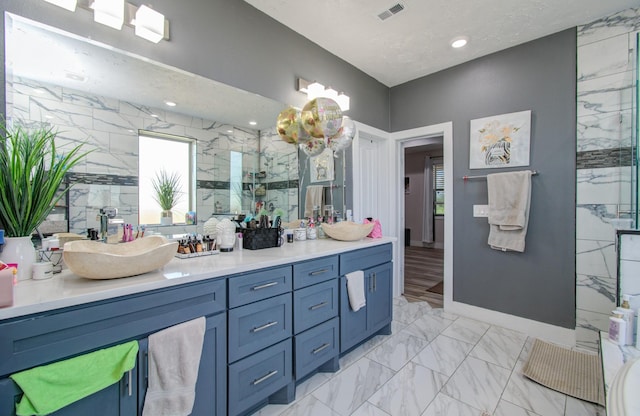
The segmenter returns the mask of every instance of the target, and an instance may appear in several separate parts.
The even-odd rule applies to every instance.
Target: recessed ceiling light
[[[230,130],[226,130],[227,133],[233,133],[233,130],[229,129]]]
[[[156,118],[160,117],[156,114],[152,114],[149,116]]]
[[[454,38],[451,42],[451,47],[456,48],[461,48],[465,46],[468,42],[468,37],[464,36],[459,36],[461,37]]]
[[[165,103],[167,106],[174,107],[177,105],[175,102],[171,101],[165,101]]]
[[[45,118],[49,119],[53,119],[54,117],[51,115],[45,115]]]
[[[255,121],[250,121],[249,124],[253,126],[257,125],[257,122]]]

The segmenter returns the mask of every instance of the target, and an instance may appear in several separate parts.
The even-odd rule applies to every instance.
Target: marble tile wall
[[[631,8],[578,27],[577,32],[577,190],[576,213],[576,338],[577,346],[597,350],[598,331],[608,329],[608,316],[615,306],[617,267],[615,244],[615,230],[609,220],[619,217],[628,217],[631,206],[631,147],[633,121],[634,83],[636,33],[640,28],[640,9]]]
[[[44,123],[58,129],[57,144],[62,147],[84,143],[84,149],[92,152],[75,168],[69,178],[76,184],[69,193],[69,231],[84,234],[87,228],[100,226],[95,217],[101,207],[117,206],[121,218],[127,223],[138,224],[138,129],[196,139],[196,208],[199,226],[178,225],[161,229],[166,234],[201,231],[202,224],[216,211],[216,201],[222,205],[222,212],[229,212],[229,158],[230,151],[242,152],[245,181],[243,188],[243,209],[253,209],[253,198],[248,185],[252,183],[251,174],[260,170],[266,170],[273,174],[262,181],[268,186],[271,182],[279,184],[271,194],[267,194],[266,202],[282,208],[287,212],[297,212],[297,149],[279,139],[274,129],[264,132],[227,125],[218,122],[171,112],[158,108],[151,108],[110,98],[22,79],[14,79],[7,84],[7,115],[25,126],[39,127]]]

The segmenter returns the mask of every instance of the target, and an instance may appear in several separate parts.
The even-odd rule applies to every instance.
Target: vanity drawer
[[[344,254],[340,254],[340,276],[358,270],[362,270],[381,264],[392,261],[392,248],[391,244],[381,245],[349,252]]]
[[[296,379],[300,379],[326,362],[339,354],[339,318],[336,317],[331,320],[300,334],[295,336],[295,375]]]
[[[293,295],[294,311],[294,333],[298,334],[303,331],[338,315],[339,309],[339,292],[338,279],[334,279],[329,281],[321,283],[295,291]]]
[[[251,356],[230,365],[228,372],[228,387],[229,397],[228,412],[230,416],[239,414],[249,409],[284,387],[293,380],[292,357],[292,350],[291,339],[288,339]]]
[[[338,256],[331,256],[304,262],[293,264],[293,285],[294,289],[298,289],[338,277]]]
[[[139,337],[194,318],[213,315],[226,310],[226,281],[223,279],[201,283],[186,284],[144,293],[30,315],[4,321],[0,325],[0,376],[38,365],[44,364]]]
[[[292,335],[292,305],[291,294],[287,293],[279,296],[233,309],[228,311],[228,348],[229,362],[233,362],[287,338]]]
[[[289,292],[293,289],[291,284],[292,276],[291,266],[285,266],[276,268],[254,272],[242,275],[233,276],[228,279],[229,293],[229,307],[233,308],[285,293]]]

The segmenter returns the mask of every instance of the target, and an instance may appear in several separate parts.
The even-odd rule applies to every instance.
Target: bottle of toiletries
[[[609,329],[608,334],[611,341],[620,345],[624,345],[626,338],[626,322],[622,319],[622,315],[618,314],[614,310],[614,314],[609,319]]]
[[[623,301],[620,307],[616,309],[616,313],[621,314],[623,320],[625,320],[626,324],[625,345],[632,345],[634,342],[635,316],[635,312],[630,308],[629,300],[630,302],[630,295],[625,294],[623,297]]]

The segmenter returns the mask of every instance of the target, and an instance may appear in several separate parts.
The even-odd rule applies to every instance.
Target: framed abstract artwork
[[[469,169],[499,168],[522,166],[528,166],[530,157],[531,110],[519,112],[492,116],[470,121],[470,154]]]

